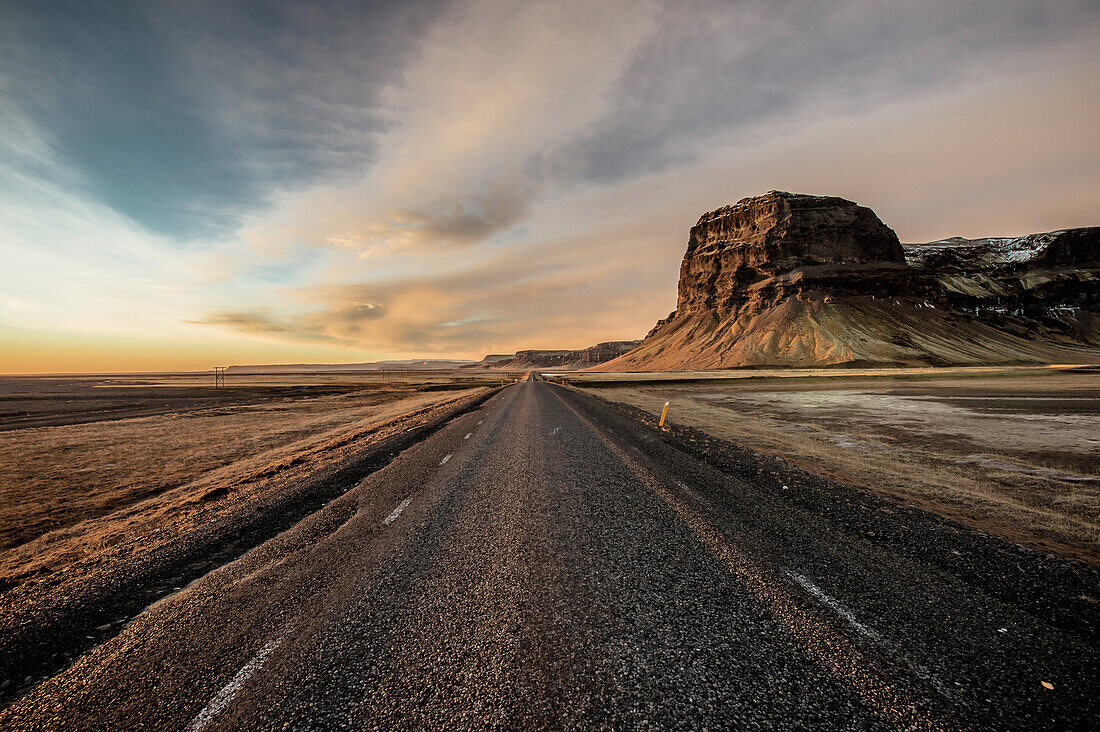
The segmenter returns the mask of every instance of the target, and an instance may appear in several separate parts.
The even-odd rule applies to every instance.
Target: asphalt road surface
[[[147,609],[119,633],[0,711],[2,729],[589,729],[1087,729],[1097,721],[1098,646],[1096,573],[799,472],[777,461],[726,451],[687,431],[663,432],[591,397],[539,381],[512,386],[398,456],[390,464],[281,535]]]

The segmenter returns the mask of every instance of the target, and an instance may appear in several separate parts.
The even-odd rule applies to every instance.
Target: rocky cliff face
[[[895,234],[871,210],[844,199],[773,191],[703,215],[691,231],[681,270],[676,311],[657,325],[636,349],[596,368],[632,370],[697,369],[774,365],[805,366],[872,364],[948,365],[1100,361],[1100,292],[1097,288],[1100,228],[1070,230],[1010,239],[952,240],[903,247]]]
[[[959,237],[929,243],[905,245],[907,260],[920,291],[937,305],[986,319],[999,319],[1004,327],[1015,328],[1062,324],[1073,335],[1088,343],[1100,344],[1100,227],[1090,227],[1008,238],[966,239]]]
[[[703,214],[690,233],[687,250],[681,266],[676,313],[683,315],[712,310],[730,311],[756,300],[758,305],[768,304],[763,296],[791,294],[804,288],[808,280],[832,280],[833,289],[865,289],[872,277],[884,274],[893,279],[905,269],[905,254],[896,234],[869,209],[841,198],[795,194],[775,191]]]

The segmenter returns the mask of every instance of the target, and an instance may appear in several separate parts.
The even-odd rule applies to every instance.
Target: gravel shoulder
[[[669,420],[787,461],[816,474],[946,516],[951,519],[1028,546],[1100,567],[1100,378],[1095,373],[1050,371],[1045,373],[898,378],[743,379],[697,383],[620,383],[604,386],[577,381],[592,394],[654,414],[671,400]]]

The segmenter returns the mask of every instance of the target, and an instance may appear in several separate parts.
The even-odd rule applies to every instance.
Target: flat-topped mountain
[[[763,287],[782,285],[784,274],[798,272],[815,276],[842,275],[858,265],[859,278],[850,278],[853,284],[864,284],[871,269],[884,269],[895,274],[905,268],[905,254],[896,234],[869,209],[841,198],[812,196],[774,191],[705,213],[690,231],[687,250],[680,271],[677,312],[682,315],[714,309],[733,310],[754,299]]]
[[[616,358],[628,352],[639,345],[642,341],[615,341],[603,342],[583,349],[567,350],[540,350],[534,349],[522,350],[510,355],[489,355],[474,366],[507,369],[537,369],[542,368],[565,369],[579,369],[592,367]]]
[[[635,350],[595,368],[602,370],[685,370],[777,365],[806,366],[877,364],[924,365],[1100,362],[1100,261],[1100,228],[1076,229],[1012,238],[969,240],[957,239],[903,246],[894,232],[870,209],[841,198],[774,191],[705,213],[692,228],[681,267],[676,310],[658,324]]]

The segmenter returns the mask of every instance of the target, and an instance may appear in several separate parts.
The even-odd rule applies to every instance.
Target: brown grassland
[[[0,565],[0,578],[50,571],[103,550],[96,537],[123,534],[107,527],[126,524],[136,531],[153,514],[184,496],[200,496],[212,486],[228,485],[267,466],[285,464],[339,438],[482,387],[501,383],[501,374],[412,373],[317,376],[294,375],[231,377],[224,388],[214,390],[208,376],[99,377],[40,379],[24,377],[0,379]]]

